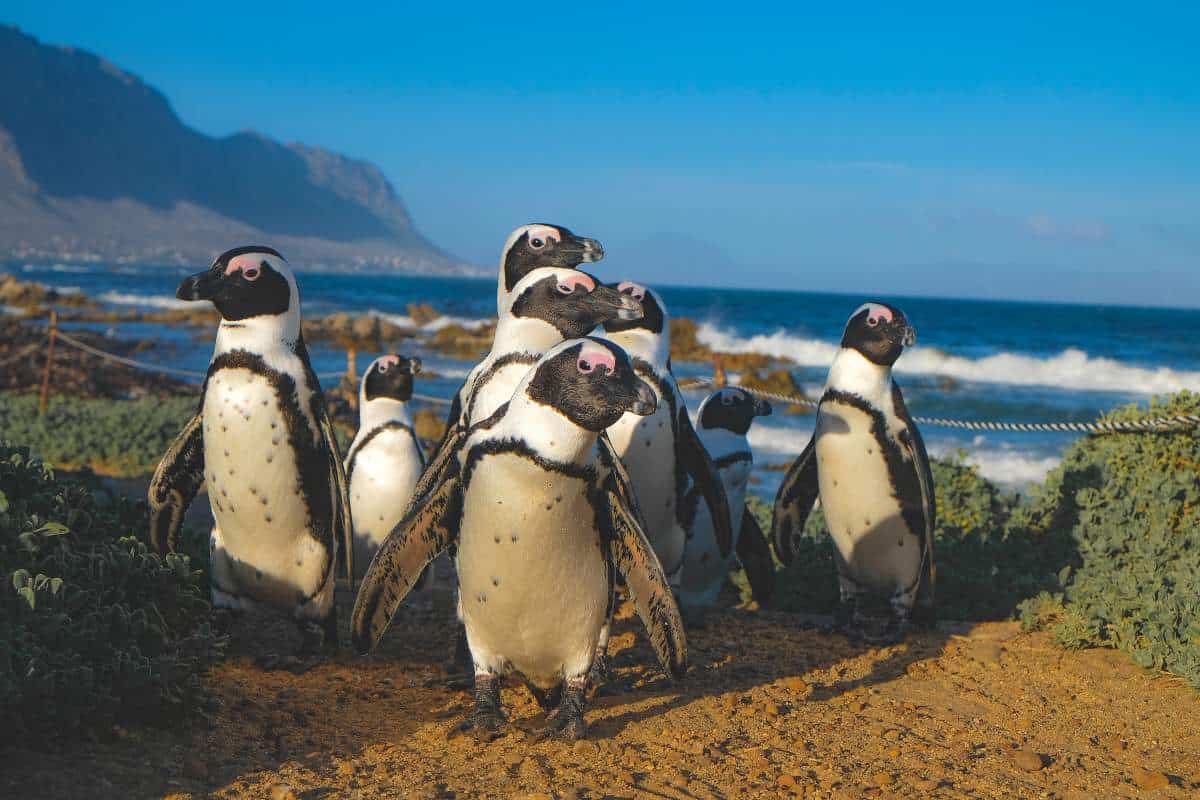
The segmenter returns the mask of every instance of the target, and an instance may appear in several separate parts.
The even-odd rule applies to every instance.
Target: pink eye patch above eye
[[[558,243],[561,239],[561,234],[557,229],[550,226],[540,225],[533,225],[528,228],[526,233],[529,240],[537,239],[550,240]]]
[[[595,287],[595,282],[588,276],[581,273],[565,276],[559,280],[558,287],[566,293],[573,292],[577,286],[583,286],[587,292],[593,291]]]
[[[399,357],[395,355],[390,355],[379,358],[377,362],[381,368],[385,368],[398,365],[400,361]]]
[[[577,364],[580,371],[586,373],[591,373],[598,367],[602,366],[606,368],[608,374],[613,374],[616,369],[616,358],[607,348],[597,347],[590,347],[581,351]]]
[[[894,318],[892,311],[886,307],[876,303],[866,303],[858,308],[851,316],[852,319],[865,310],[868,314],[867,320],[869,324],[876,325],[883,321],[892,322]]]
[[[646,288],[638,284],[628,281],[623,281],[618,286],[618,291],[632,296],[639,300],[644,300],[646,293]]]

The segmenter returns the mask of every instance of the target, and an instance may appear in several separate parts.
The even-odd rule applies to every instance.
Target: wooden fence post
[[[727,376],[723,366],[721,354],[714,354],[712,358],[714,371],[713,384],[715,388],[722,388],[728,385],[728,381]]]
[[[39,398],[39,417],[43,417],[45,413],[47,404],[50,377],[57,335],[57,312],[53,310],[50,312],[49,329],[49,340],[46,361],[44,367]]]

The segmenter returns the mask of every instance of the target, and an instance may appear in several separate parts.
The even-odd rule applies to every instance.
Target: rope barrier
[[[1200,415],[1176,415],[1176,416],[1124,422],[1118,421],[1096,422],[1054,422],[1034,423],[962,420],[948,418],[915,416],[913,419],[917,424],[966,430],[1015,432],[1073,432],[1093,434],[1127,432],[1159,432],[1200,426]],[[745,387],[738,387],[759,398],[816,409],[820,402],[801,396],[783,394]],[[686,389],[697,389],[705,387],[715,387],[715,382],[708,378],[693,378],[680,382],[680,387]]]
[[[1071,432],[1091,434],[1107,433],[1158,432],[1200,427],[1200,415],[1179,415],[1137,421],[1075,422],[1042,422],[1036,423],[965,420],[935,417],[913,417],[917,424],[963,430],[1009,432]],[[91,346],[59,330],[58,338],[66,344],[106,360],[142,370],[200,378],[205,377],[206,373],[145,362],[116,355]],[[790,395],[745,387],[740,387],[754,396],[786,404],[803,406],[814,410],[819,406],[818,402],[799,395]],[[697,389],[717,386],[712,378],[691,378],[680,382],[680,389]],[[414,393],[412,399],[436,405],[450,405],[450,400],[429,395]],[[344,372],[318,373],[318,379],[343,378]]]

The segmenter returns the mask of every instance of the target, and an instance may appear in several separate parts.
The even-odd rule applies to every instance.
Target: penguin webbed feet
[[[462,735],[469,735],[481,742],[490,742],[504,735],[508,720],[502,709],[500,702],[500,676],[488,673],[474,675],[475,710],[449,732],[447,738],[452,738]]]
[[[557,708],[548,716],[546,726],[536,732],[535,736],[538,740],[559,739],[566,741],[576,741],[585,737],[587,732],[587,724],[583,714],[589,681],[588,676],[566,679],[561,691],[561,699]]]
[[[864,625],[864,621],[859,613],[857,599],[842,599],[834,610],[833,619],[831,624],[822,628],[822,632],[826,634],[839,634],[854,642],[861,642],[868,638]]]
[[[339,648],[339,640],[336,605],[323,620],[298,619],[297,624],[301,637],[301,643],[297,654],[302,658],[314,658],[321,655],[335,654]]]

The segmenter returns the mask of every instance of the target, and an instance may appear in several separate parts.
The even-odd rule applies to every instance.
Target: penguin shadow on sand
[[[626,602],[618,612],[609,646],[611,680],[596,695],[589,714],[589,739],[606,739],[620,736],[627,727],[667,714],[670,710],[696,703],[716,703],[716,713],[732,715],[746,710],[785,715],[799,704],[828,701],[859,688],[887,682],[905,675],[912,663],[938,657],[956,628],[953,624],[914,631],[901,643],[884,646],[826,631],[832,621],[831,616],[731,607],[710,610],[705,627],[687,629],[690,668],[682,681],[672,682],[658,669],[631,607]]]

